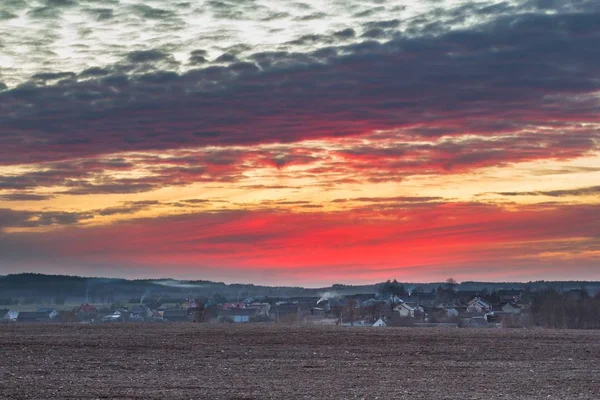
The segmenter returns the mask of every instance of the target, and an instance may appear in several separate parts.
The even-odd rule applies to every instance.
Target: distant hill
[[[268,286],[249,284],[231,284],[201,280],[176,280],[167,278],[157,279],[124,279],[41,274],[35,273],[23,273],[0,276],[0,300],[10,298],[27,299],[32,302],[40,299],[49,303],[56,298],[67,298],[72,301],[109,302],[119,301],[128,302],[157,298],[178,300],[189,296],[209,298],[219,296],[228,300],[243,299],[248,297],[261,298],[319,297],[326,293],[338,295],[377,293],[382,283],[366,285],[346,285],[340,284],[319,288],[310,288],[283,286]],[[593,295],[600,290],[600,282],[568,281],[506,282],[475,282],[469,281],[458,284],[457,290],[476,290],[521,289],[528,288],[532,290],[551,288],[561,291],[572,289],[585,288]],[[400,282],[408,290],[420,290],[429,293],[445,283],[442,282],[421,283]]]

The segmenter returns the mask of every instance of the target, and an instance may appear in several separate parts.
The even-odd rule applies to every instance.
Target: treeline
[[[561,293],[553,289],[547,289],[533,294],[533,298],[529,310],[535,324],[549,328],[565,329],[600,329],[600,291],[594,296],[590,296],[586,290],[577,290]]]

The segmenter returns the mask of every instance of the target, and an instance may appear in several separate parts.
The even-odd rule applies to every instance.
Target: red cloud
[[[597,223],[600,213],[596,206],[565,206],[549,208],[524,208],[518,211],[508,211],[499,207],[470,203],[448,203],[444,204],[424,204],[418,207],[373,212],[363,209],[337,213],[245,212],[223,212],[141,220],[94,228],[66,228],[59,232],[17,235],[11,234],[11,240],[30,244],[56,263],[52,268],[58,268],[61,264],[94,265],[123,265],[125,274],[130,269],[149,268],[164,276],[173,273],[199,277],[208,275],[234,281],[239,270],[246,276],[277,275],[279,280],[290,283],[297,277],[313,282],[375,280],[393,276],[406,280],[432,280],[450,276],[502,280],[558,276],[567,265],[573,277],[590,278],[594,271],[589,268],[598,261],[590,250],[599,250]],[[31,262],[32,255],[25,251],[16,255],[13,244],[12,257],[20,262]],[[548,261],[539,256],[550,251],[559,252],[565,256]]]

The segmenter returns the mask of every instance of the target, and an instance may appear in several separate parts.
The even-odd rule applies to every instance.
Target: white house
[[[3,319],[11,321],[16,321],[20,312],[13,310],[8,310],[4,316],[3,315]]]
[[[381,318],[379,318],[373,325],[373,327],[387,327],[387,323]]]
[[[474,299],[470,301],[467,308],[467,312],[472,313],[490,312],[492,308],[491,305],[479,297],[475,297]]]
[[[398,312],[401,317],[407,317],[414,318],[415,314],[416,308],[412,307],[405,303],[400,303],[399,305],[394,308],[394,311]]]

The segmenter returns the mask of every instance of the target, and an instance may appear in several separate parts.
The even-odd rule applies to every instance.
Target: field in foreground
[[[101,398],[146,399],[479,399],[600,399],[600,331],[430,329],[424,328],[311,328],[287,326],[250,326],[178,324],[32,325],[0,325],[0,398],[15,399],[94,399]]]

